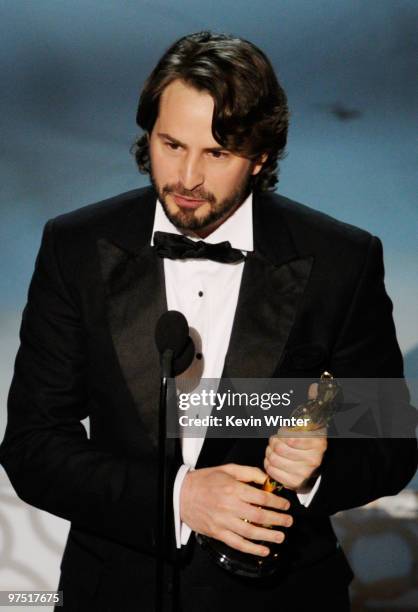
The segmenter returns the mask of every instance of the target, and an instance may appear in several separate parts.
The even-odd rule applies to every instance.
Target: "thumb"
[[[318,383],[313,383],[309,386],[308,393],[308,399],[313,400],[317,398],[318,392]]]

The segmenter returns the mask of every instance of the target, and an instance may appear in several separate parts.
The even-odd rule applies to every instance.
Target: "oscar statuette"
[[[286,568],[288,561],[287,538],[280,544],[269,542],[260,542],[270,548],[270,553],[265,558],[239,551],[216,539],[196,533],[196,539],[202,547],[218,565],[235,574],[250,577],[265,577]],[[340,400],[341,394],[341,389],[331,374],[325,371],[321,376],[318,382],[318,390],[316,398],[299,405],[292,413],[291,417],[308,419],[308,424],[304,426],[286,427],[286,436],[292,432],[316,431],[317,433],[321,430],[325,432],[328,424]],[[268,477],[261,487],[262,490],[277,493],[283,489],[283,485]],[[278,527],[266,525],[260,526],[278,530]],[[255,486],[261,488],[257,483],[251,483]]]

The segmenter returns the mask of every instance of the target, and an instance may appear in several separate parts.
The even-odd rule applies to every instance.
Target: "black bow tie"
[[[245,258],[241,251],[232,247],[229,241],[213,244],[208,244],[201,240],[197,241],[193,241],[182,235],[167,233],[158,231],[154,233],[154,245],[158,256],[173,259],[200,258],[209,259],[213,261],[224,263],[232,263],[241,261]]]

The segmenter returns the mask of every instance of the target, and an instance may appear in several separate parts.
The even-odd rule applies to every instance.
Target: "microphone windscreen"
[[[195,347],[192,339],[188,336],[188,342],[185,348],[182,353],[178,356],[174,358],[172,366],[173,370],[173,376],[177,376],[183,373],[191,364],[194,358],[195,354]]]
[[[174,351],[174,359],[181,355],[186,348],[189,340],[189,329],[187,321],[183,314],[173,309],[162,314],[157,323],[155,331],[155,339],[158,350],[162,355],[168,348]]]

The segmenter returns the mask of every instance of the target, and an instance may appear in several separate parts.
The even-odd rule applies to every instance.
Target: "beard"
[[[222,223],[227,218],[241,205],[250,193],[252,185],[252,174],[250,170],[245,178],[235,189],[231,194],[219,201],[213,194],[202,189],[190,191],[184,188],[180,183],[174,184],[166,184],[161,188],[156,181],[151,168],[150,174],[151,182],[162,205],[165,214],[171,223],[181,230],[201,230],[213,225]],[[196,209],[191,209],[179,208],[174,212],[167,202],[167,196],[175,193],[185,197],[205,200],[204,204]],[[200,211],[204,206],[204,213]]]

